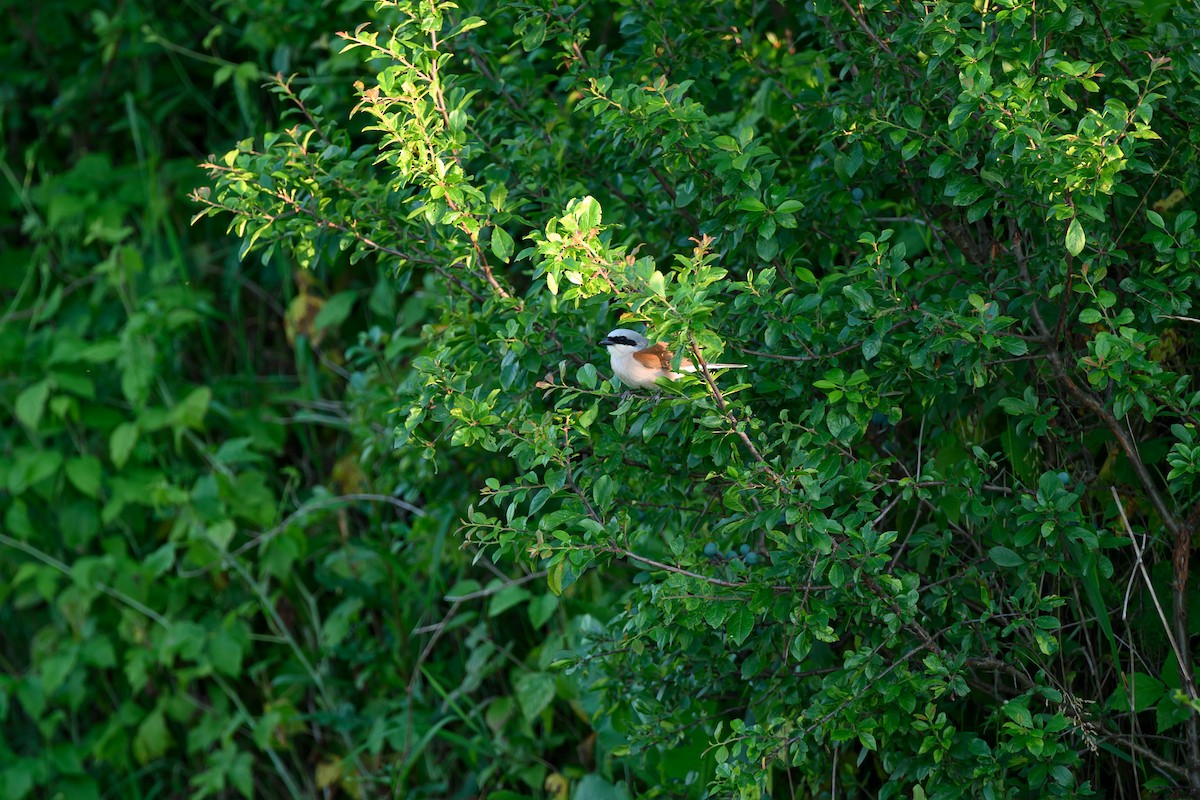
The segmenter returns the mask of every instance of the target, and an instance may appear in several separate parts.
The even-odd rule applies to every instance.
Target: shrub
[[[1079,796],[1119,783],[1200,789],[1189,605],[1196,394],[1189,386],[1195,213],[1186,206],[1195,177],[1192,78],[1195,16],[1182,11],[1162,25],[1118,5],[935,4],[909,10],[819,2],[806,11],[735,2],[683,8],[656,2],[577,7],[521,2],[501,11],[386,1],[389,24],[342,34],[372,68],[356,109],[374,144],[324,121],[244,145],[209,167],[217,184],[207,209],[232,212],[245,245],[312,253],[339,248],[382,265],[433,314],[416,351],[387,361],[406,376],[393,410],[398,478],[411,481],[416,454],[440,471],[486,477],[460,531],[464,547],[540,571],[567,614],[548,636],[525,641],[511,688],[526,722],[553,732],[575,697],[595,733],[594,771],[638,794],[815,795],[825,790],[896,796]],[[747,360],[747,372],[688,377],[654,395],[621,392],[595,343],[611,328],[640,324],[688,358]],[[391,395],[396,380],[377,367],[358,375],[364,399]],[[708,552],[707,542],[747,542],[763,564]],[[485,719],[508,718],[507,698],[476,699]]]
[[[269,647],[259,644],[293,602],[269,583],[324,535],[336,536],[335,514],[366,505],[347,501],[333,480],[323,494],[316,475],[302,493],[313,504],[285,521],[281,513],[303,470],[315,474],[332,437],[307,421],[284,425],[279,419],[319,398],[327,374],[298,358],[285,338],[283,321],[258,302],[286,291],[287,262],[248,278],[213,224],[190,228],[186,192],[200,181],[195,155],[229,142],[229,131],[276,125],[262,113],[257,85],[269,65],[253,60],[257,47],[313,72],[318,93],[338,63],[318,50],[300,51],[297,29],[242,34],[228,18],[149,2],[97,3],[77,26],[78,4],[52,1],[5,13],[13,31],[1,56],[3,117],[0,285],[0,484],[0,798],[253,795],[255,786],[299,795],[311,772],[291,759],[286,737],[299,738],[297,701],[274,683],[307,661],[294,629],[278,629]],[[310,15],[307,22],[327,30],[336,24],[332,15]],[[235,556],[249,542],[258,545],[249,563]],[[300,523],[317,528],[308,539]]]

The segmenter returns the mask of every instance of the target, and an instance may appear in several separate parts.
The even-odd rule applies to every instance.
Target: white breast
[[[632,353],[613,354],[610,359],[611,367],[622,383],[628,386],[645,389],[656,388],[656,380],[661,377],[666,377],[672,375],[668,371],[655,368],[648,368],[632,357]]]

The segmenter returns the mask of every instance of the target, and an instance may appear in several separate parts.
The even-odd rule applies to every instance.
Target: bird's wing
[[[663,343],[658,343],[631,354],[634,359],[647,368],[671,371],[672,354]],[[684,358],[680,368],[685,369],[691,366],[691,362]]]

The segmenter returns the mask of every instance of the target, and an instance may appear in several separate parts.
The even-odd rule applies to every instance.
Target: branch
[[[855,12],[846,0],[840,0],[843,6],[855,21],[863,32],[880,48],[895,60],[898,66],[907,74],[911,77],[915,77],[916,75],[912,67],[900,60],[886,43],[882,41],[866,23],[860,15]]]
[[[1141,756],[1149,761],[1162,772],[1175,778],[1180,779],[1186,777],[1187,772],[1184,768],[1169,762],[1148,748],[1136,741],[1132,736],[1126,734],[1110,735],[1105,735],[1104,739],[1120,739],[1123,745],[1136,754]]]
[[[709,372],[694,336],[690,336],[690,343],[691,351],[697,366],[697,373],[702,377],[721,412],[731,427],[731,432],[739,437],[754,457],[758,461],[780,490],[785,490],[784,483],[779,475],[766,460],[745,432],[738,427],[738,422],[728,408],[723,396]]]
[[[749,582],[738,583],[696,573],[686,569],[642,556],[617,545],[612,545],[605,548],[594,548],[601,550],[669,572],[693,578],[714,585],[735,589],[740,589],[749,586]],[[799,591],[828,591],[834,587],[827,585],[821,585],[807,584],[799,587],[776,585],[771,586],[772,590],[781,593],[793,593]]]
[[[449,602],[456,603],[461,603],[493,595],[513,586],[519,586],[546,576],[548,571],[543,570],[534,572],[492,587],[478,590],[464,595],[447,595],[444,599]],[[417,634],[431,631],[437,626],[427,626],[415,629],[412,633]]]
[[[798,362],[805,362],[825,359],[835,357],[861,348],[862,342],[855,342],[845,347],[828,353],[800,356],[795,356],[769,353],[738,346],[737,350],[749,354],[774,359]],[[895,323],[884,333],[888,335],[912,320],[905,319]]]
[[[666,571],[700,580],[711,584],[735,589],[743,587],[747,584],[732,582],[709,576],[705,576],[680,567],[657,561],[637,554],[627,549],[614,545],[608,549],[613,554],[646,564]]]
[[[1133,545],[1137,558],[1137,566],[1146,584],[1148,590],[1182,674],[1187,672],[1187,660],[1180,648],[1180,644],[1173,632],[1160,603],[1145,565],[1142,551],[1137,542],[1136,537],[1129,522],[1123,506],[1115,487],[1109,487],[1124,527]]]

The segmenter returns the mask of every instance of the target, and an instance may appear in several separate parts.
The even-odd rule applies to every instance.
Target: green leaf
[[[1014,551],[1004,546],[993,546],[989,551],[989,555],[992,561],[1001,567],[1012,568],[1019,567],[1024,564],[1024,560]]]
[[[852,178],[858,171],[864,163],[864,155],[862,143],[856,142],[850,146],[845,155],[843,165],[847,178]]]
[[[530,516],[536,513],[544,506],[546,502],[552,495],[552,491],[547,487],[543,487],[536,492],[530,502],[529,511]]]
[[[51,389],[49,379],[43,379],[23,390],[17,397],[14,406],[15,415],[20,422],[32,430],[37,431]]]
[[[514,248],[514,240],[501,226],[496,226],[492,229],[491,248],[494,255],[504,263],[508,263],[512,256]]]
[[[1080,312],[1079,317],[1079,321],[1085,324],[1094,324],[1100,322],[1102,318],[1100,311],[1094,308],[1087,308]]]
[[[44,771],[41,760],[13,758],[0,773],[0,795],[11,800],[23,800],[33,789],[36,775]]]
[[[114,465],[119,469],[125,465],[139,436],[139,431],[137,425],[131,422],[124,422],[117,426],[112,433],[109,441],[110,457]]]
[[[727,152],[738,152],[740,148],[737,142],[733,137],[726,135],[719,135],[712,140],[713,144],[720,149]]]
[[[872,297],[861,285],[855,284],[848,284],[842,288],[842,293],[848,298],[862,311],[870,311],[874,306],[874,302]]]
[[[964,102],[957,105],[952,109],[948,117],[948,127],[953,130],[961,126],[969,117],[976,107],[975,103]]]
[[[121,340],[122,348],[118,358],[118,363],[121,373],[121,385],[124,396],[136,407],[142,407],[147,401],[155,374],[155,367],[157,356],[157,348],[152,340],[139,334],[132,320],[122,333]]]
[[[602,208],[598,201],[590,195],[581,200],[576,209],[577,218],[579,222],[580,230],[586,232],[600,226],[602,221]]]
[[[756,242],[756,252],[759,258],[768,262],[772,261],[778,253],[779,248],[778,243],[775,238],[766,238],[760,236]]]
[[[241,674],[244,654],[244,647],[227,631],[219,631],[208,641],[208,654],[215,669],[222,674],[232,677]],[[322,639],[324,640],[326,634],[322,630]]]
[[[202,386],[194,389],[172,409],[167,418],[167,424],[178,432],[186,428],[197,430],[203,429],[203,421],[212,398],[212,389],[206,386]]]
[[[90,498],[94,498],[98,496],[101,483],[101,461],[95,457],[89,455],[70,459],[65,466],[65,471],[68,479],[81,493]]]
[[[614,785],[597,774],[593,773],[584,776],[579,782],[570,796],[571,800],[629,800],[630,796],[628,790],[622,785]]]
[[[528,614],[532,625],[536,628],[540,628],[551,618],[559,606],[559,601],[557,596],[553,594],[543,594],[532,598],[528,605]]]
[[[599,412],[599,403],[594,403],[580,415],[578,419],[578,423],[582,428],[587,429],[593,424],[597,417]]]
[[[63,538],[63,543],[72,549],[83,550],[100,529],[101,522],[96,504],[87,499],[73,498],[56,505],[56,515]]]
[[[1161,680],[1145,673],[1136,672],[1131,675],[1127,674],[1122,675],[1121,685],[1115,690],[1109,701],[1109,707],[1118,711],[1128,711],[1141,712],[1154,707],[1167,692],[1167,688]]]
[[[320,640],[322,648],[330,650],[339,646],[347,637],[360,616],[364,603],[361,597],[351,597],[342,601],[325,617],[320,630]]]
[[[1025,340],[1013,337],[1005,337],[1000,340],[1000,346],[1007,352],[1012,355],[1017,356],[1025,355],[1028,351],[1028,345]]]
[[[976,203],[969,208],[966,216],[968,223],[974,223],[984,218],[993,209],[993,199],[990,197],[985,197],[984,199]]]
[[[254,776],[254,760],[248,752],[238,752],[233,757],[228,770],[228,776],[233,786],[245,800],[253,800],[255,783]]]
[[[174,564],[176,549],[175,542],[166,542],[149,555],[143,562],[143,567],[151,578],[157,578],[166,572]]]
[[[1072,255],[1078,255],[1084,248],[1086,241],[1085,233],[1082,226],[1077,218],[1073,218],[1068,228],[1065,241],[1066,247],[1068,251]]]
[[[594,365],[589,362],[583,365],[579,370],[576,377],[580,385],[588,389],[595,389],[598,382],[598,374]]]
[[[23,493],[26,489],[54,476],[62,466],[63,456],[58,450],[24,450],[11,467],[8,476],[8,489],[14,496]]]
[[[334,295],[325,301],[313,322],[313,330],[321,330],[339,325],[350,315],[358,293],[354,291],[345,291]]]
[[[939,179],[944,176],[955,159],[955,155],[951,153],[946,153],[939,156],[930,164],[929,171],[930,178]]]
[[[81,659],[84,663],[104,669],[110,669],[117,665],[116,654],[110,636],[97,635],[89,639],[81,645],[80,652]],[[0,712],[1,719],[4,713]]]
[[[488,610],[488,617],[496,617],[511,608],[524,602],[533,595],[522,586],[510,584],[492,596]]]
[[[545,39],[547,29],[545,17],[538,15],[532,15],[521,21],[526,24],[514,26],[514,32],[521,36],[522,48],[528,53],[542,46]]]
[[[605,511],[610,507],[616,492],[616,485],[613,479],[607,474],[603,474],[596,479],[592,489],[594,500],[596,505],[601,511]]]
[[[1168,695],[1158,702],[1156,709],[1156,728],[1158,734],[1162,734],[1171,728],[1188,720],[1195,712],[1188,707],[1175,702],[1173,698]]]
[[[517,700],[523,716],[528,721],[533,722],[553,700],[556,693],[556,682],[554,674],[542,672],[527,672],[522,674],[515,680],[514,687]]]
[[[78,650],[72,646],[47,657],[38,664],[38,671],[41,676],[43,690],[48,698],[52,696],[61,686],[76,665]]]
[[[4,525],[7,526],[8,532],[22,539],[30,539],[35,533],[33,524],[28,514],[28,505],[18,498],[12,501],[4,515]],[[4,694],[0,692],[0,698]],[[4,715],[0,715],[1,721]]]
[[[695,180],[686,180],[677,186],[675,201],[675,207],[682,208],[688,206],[691,202],[695,200],[696,195]]]
[[[873,333],[864,340],[862,344],[862,351],[864,359],[871,362],[879,353],[882,346],[882,339],[879,333]]]
[[[171,743],[171,736],[166,724],[164,713],[161,708],[157,708],[146,716],[138,726],[133,744],[133,752],[138,761],[143,764],[150,762],[162,756],[167,750]]]
[[[547,568],[547,583],[548,587],[555,597],[561,596],[564,589],[564,581],[566,570],[566,565],[565,558],[559,557],[561,559],[553,563]]]
[[[754,616],[747,605],[741,604],[729,618],[726,624],[726,631],[732,641],[739,646],[745,641],[753,629],[754,623]]]
[[[477,16],[469,16],[462,20],[451,35],[459,35],[483,26],[487,25],[487,21]]]
[[[652,274],[648,282],[648,287],[653,294],[661,298],[665,298],[665,277],[662,272],[656,270]]]
[[[236,526],[233,520],[226,519],[217,522],[209,526],[205,532],[206,537],[222,551],[226,550],[229,544],[236,532]]]
[[[79,360],[95,364],[110,362],[120,356],[121,346],[117,340],[104,340],[92,344],[82,349],[78,354]]]

